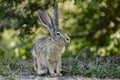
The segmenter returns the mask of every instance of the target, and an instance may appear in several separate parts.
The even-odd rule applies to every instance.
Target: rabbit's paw
[[[43,70],[38,70],[37,73],[39,75],[41,75],[45,74],[45,71]]]
[[[58,75],[55,73],[49,75],[52,77],[56,77]]]
[[[62,74],[61,73],[57,73],[58,76],[62,76]]]

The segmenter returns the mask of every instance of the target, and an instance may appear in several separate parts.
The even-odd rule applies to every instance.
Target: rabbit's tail
[[[33,57],[37,57],[37,53],[34,45],[31,52]]]

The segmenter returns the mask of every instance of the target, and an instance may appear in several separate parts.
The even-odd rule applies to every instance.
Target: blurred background
[[[56,3],[58,4],[59,8],[59,20],[60,26],[58,26],[70,36],[71,40],[70,44],[66,45],[66,49],[62,59],[62,70],[66,70],[61,73],[64,75],[81,75],[87,77],[108,78],[120,78],[120,0],[65,0],[0,0],[0,75],[7,76],[8,76],[6,80],[14,80],[14,75],[18,74],[19,75],[30,75],[35,74],[35,72],[33,68],[33,62],[31,53],[31,49],[33,45],[38,39],[43,37],[49,35],[48,31],[41,23],[38,16],[37,10],[41,7],[45,8],[49,13],[53,18],[53,8]]]
[[[94,56],[102,56],[100,57],[119,55],[120,53],[120,0],[68,0],[55,0],[58,4],[59,8],[59,18],[60,28],[68,34],[71,38],[71,43],[66,46],[66,50],[64,54],[63,53],[63,57],[68,57],[73,56],[71,57],[76,57],[87,59],[87,57]],[[55,3],[54,0],[0,0],[0,56],[6,56],[14,58],[28,59],[31,58],[31,50],[33,43],[39,39],[40,38],[50,34],[49,33],[48,30],[43,26],[41,24],[38,17],[37,11],[40,7],[44,7],[53,17],[53,7]]]

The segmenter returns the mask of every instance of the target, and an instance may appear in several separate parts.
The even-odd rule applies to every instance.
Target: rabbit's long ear
[[[54,28],[57,29],[58,29],[59,25],[58,12],[58,7],[57,2],[54,7]]]
[[[54,28],[53,27],[52,19],[50,15],[49,15],[45,9],[41,8],[39,8],[38,12],[41,23],[46,27],[47,27],[51,34],[51,36]]]

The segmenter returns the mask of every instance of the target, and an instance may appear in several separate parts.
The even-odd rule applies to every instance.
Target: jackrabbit
[[[70,42],[70,38],[60,29],[59,29],[58,25],[59,27],[58,12],[58,7],[56,4],[56,7],[54,9],[54,17],[53,21],[50,15],[49,15],[45,9],[41,8],[38,10],[38,14],[41,22],[49,31],[50,32],[50,36],[44,37],[40,39],[34,44],[31,52],[34,59],[34,68],[38,75],[47,74],[47,70],[48,70],[51,76],[61,75],[60,71],[61,65],[61,56],[65,49],[65,45],[69,43]]]

